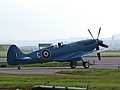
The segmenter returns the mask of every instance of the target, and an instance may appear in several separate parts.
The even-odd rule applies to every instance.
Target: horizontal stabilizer
[[[28,57],[25,57],[21,58],[15,58],[15,60],[32,60],[32,58]]]

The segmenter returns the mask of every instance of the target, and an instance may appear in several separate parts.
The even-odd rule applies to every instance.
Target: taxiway
[[[26,68],[22,67],[21,71],[20,69],[19,71],[16,66],[16,68],[0,68],[0,72],[6,73],[17,74],[58,74],[55,72],[58,72],[62,70],[73,70],[80,69],[84,69],[83,66],[77,66],[76,69],[72,69],[69,67],[38,67],[32,68],[34,67]],[[92,63],[96,65],[91,65],[90,68],[119,68],[120,66],[120,57],[102,57],[102,60],[100,61],[96,58],[98,57],[85,57],[82,59],[87,60],[88,60]],[[6,59],[5,58],[1,59],[0,58],[0,63],[2,59],[2,61],[6,61]]]

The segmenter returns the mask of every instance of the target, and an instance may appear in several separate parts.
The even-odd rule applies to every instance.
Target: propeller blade
[[[105,44],[100,44],[100,46],[107,48],[109,47]]]
[[[98,39],[100,34],[101,28],[100,26],[97,38]]]
[[[96,47],[96,50],[99,50],[99,47]]]
[[[101,58],[100,53],[97,53],[98,59],[101,60]]]
[[[101,60],[101,56],[100,53],[97,53],[98,59]],[[96,50],[99,50],[99,47],[96,47]]]
[[[88,28],[88,30],[89,32],[93,39],[94,39],[93,35],[92,34]]]

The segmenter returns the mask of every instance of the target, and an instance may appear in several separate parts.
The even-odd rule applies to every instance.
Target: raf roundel
[[[42,58],[46,60],[50,58],[51,54],[49,50],[45,49],[41,51]]]

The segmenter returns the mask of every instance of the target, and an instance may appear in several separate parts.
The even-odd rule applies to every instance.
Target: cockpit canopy
[[[62,42],[57,42],[59,43],[55,43],[51,45],[52,47],[56,48],[60,48],[64,46],[65,45],[67,45]]]

